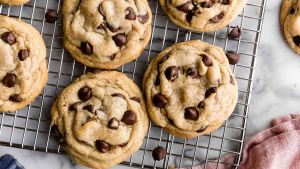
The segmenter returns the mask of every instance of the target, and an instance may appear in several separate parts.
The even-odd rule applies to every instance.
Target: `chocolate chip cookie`
[[[66,48],[77,61],[87,66],[108,69],[114,69],[135,59],[139,56],[148,43],[151,33],[151,28],[152,14],[150,9],[146,0],[65,0],[63,8],[64,34],[64,44]]]
[[[208,32],[221,29],[226,26],[234,20],[238,15],[246,4],[247,0],[159,0],[160,4],[161,4],[162,8],[171,20],[176,24],[184,28],[201,32]]]
[[[292,49],[296,51],[296,53],[300,54],[300,46],[299,48],[300,40],[300,14],[299,10],[300,6],[300,1],[298,0],[284,0],[282,4],[281,13],[281,26],[284,32],[285,38],[286,36],[287,41],[292,48]]]
[[[224,52],[221,48],[209,44],[198,40],[190,41],[178,43],[166,49],[152,60],[146,71],[143,81],[143,87],[145,92],[148,111],[151,118],[154,122],[162,127],[171,134],[183,138],[191,138],[209,133],[217,129],[231,114],[236,106],[237,100],[238,89],[236,81]]]
[[[26,3],[30,1],[31,0],[0,0],[0,4],[15,5],[21,5]]]
[[[114,71],[100,71],[96,70],[84,75],[77,79],[61,93],[55,102],[51,111],[52,119],[51,123],[59,135],[60,144],[74,160],[81,164],[91,168],[109,168],[125,160],[138,149],[141,145],[147,129],[149,121],[143,96],[137,85],[124,74]]]
[[[41,92],[45,85],[48,79],[46,59],[46,48],[43,39],[37,30],[30,25],[20,20],[0,15],[0,37],[1,35],[0,44],[0,81],[1,79],[0,88],[0,112],[13,112],[24,107],[34,100]]]

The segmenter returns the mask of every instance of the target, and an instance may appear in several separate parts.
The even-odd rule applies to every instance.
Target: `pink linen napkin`
[[[239,169],[300,169],[300,114],[293,114],[280,117],[274,119],[272,128],[263,131],[259,133],[250,139],[243,149],[242,156]],[[221,162],[234,163],[236,159],[236,154],[229,154],[224,156],[220,160]],[[206,169],[212,169],[217,167],[217,163],[209,162],[206,167]],[[219,169],[230,169],[233,167],[231,165],[219,164]],[[198,166],[194,166],[193,169],[203,169],[205,165],[200,165]],[[191,169],[191,167],[186,168],[181,169]]]

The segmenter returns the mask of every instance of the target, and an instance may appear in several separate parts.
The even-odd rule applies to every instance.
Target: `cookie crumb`
[[[175,166],[171,165],[170,164],[169,169],[174,169],[174,167]]]

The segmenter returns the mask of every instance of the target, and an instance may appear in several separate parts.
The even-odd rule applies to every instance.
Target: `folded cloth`
[[[21,164],[20,165],[17,161],[13,156],[9,154],[6,154],[0,157],[0,169],[24,169],[24,168]]]
[[[274,119],[272,124],[272,128],[263,131],[252,137],[244,147],[242,153],[242,159],[240,163],[239,169],[300,169],[300,114],[293,114],[280,117]],[[224,156],[220,160],[221,162],[230,163],[234,163],[236,159],[236,154],[229,154]],[[212,169],[217,167],[217,163],[208,162],[205,169]],[[219,165],[219,169],[231,169],[233,166],[220,163]],[[198,166],[194,166],[193,169],[203,169],[205,165],[200,165]],[[191,169],[191,167],[186,168],[181,169]]]

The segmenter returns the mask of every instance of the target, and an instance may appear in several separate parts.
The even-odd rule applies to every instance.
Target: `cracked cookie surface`
[[[30,1],[31,0],[0,0],[0,4],[15,5],[22,5]]]
[[[300,10],[299,12],[300,6],[300,1],[298,0],[284,0],[282,4],[281,11],[281,27],[283,30],[288,43],[294,51],[298,54],[300,54]]]
[[[64,44],[66,48],[77,61],[87,66],[108,69],[114,69],[136,59],[141,53],[148,43],[150,38],[151,32],[152,13],[146,0],[65,0],[63,8],[64,34]]]
[[[30,25],[18,19],[8,17],[0,15],[0,37],[1,35],[0,44],[0,81],[1,79],[0,87],[0,112],[13,112],[24,107],[34,100],[41,92],[45,85],[48,79],[46,59],[46,48],[43,39],[37,30]]]
[[[209,32],[221,29],[226,26],[234,20],[246,5],[247,0],[159,0],[160,4],[161,4],[162,8],[171,20],[176,24],[184,28],[201,32]]]
[[[156,57],[152,61],[148,67],[143,80],[143,87],[146,97],[148,112],[151,118],[154,122],[162,127],[171,134],[183,138],[191,138],[209,133],[217,129],[231,114],[236,106],[238,90],[237,84],[235,78],[230,69],[228,61],[222,49],[220,48],[198,40],[189,41],[178,43],[166,49]]]
[[[75,80],[71,85],[64,89],[55,102],[51,110],[52,120],[51,125],[57,126],[56,130],[59,135],[60,144],[74,160],[81,164],[91,168],[109,168],[125,160],[141,146],[148,127],[149,119],[146,111],[146,107],[143,96],[139,88],[124,74],[114,71],[92,71],[95,73],[88,73]]]

